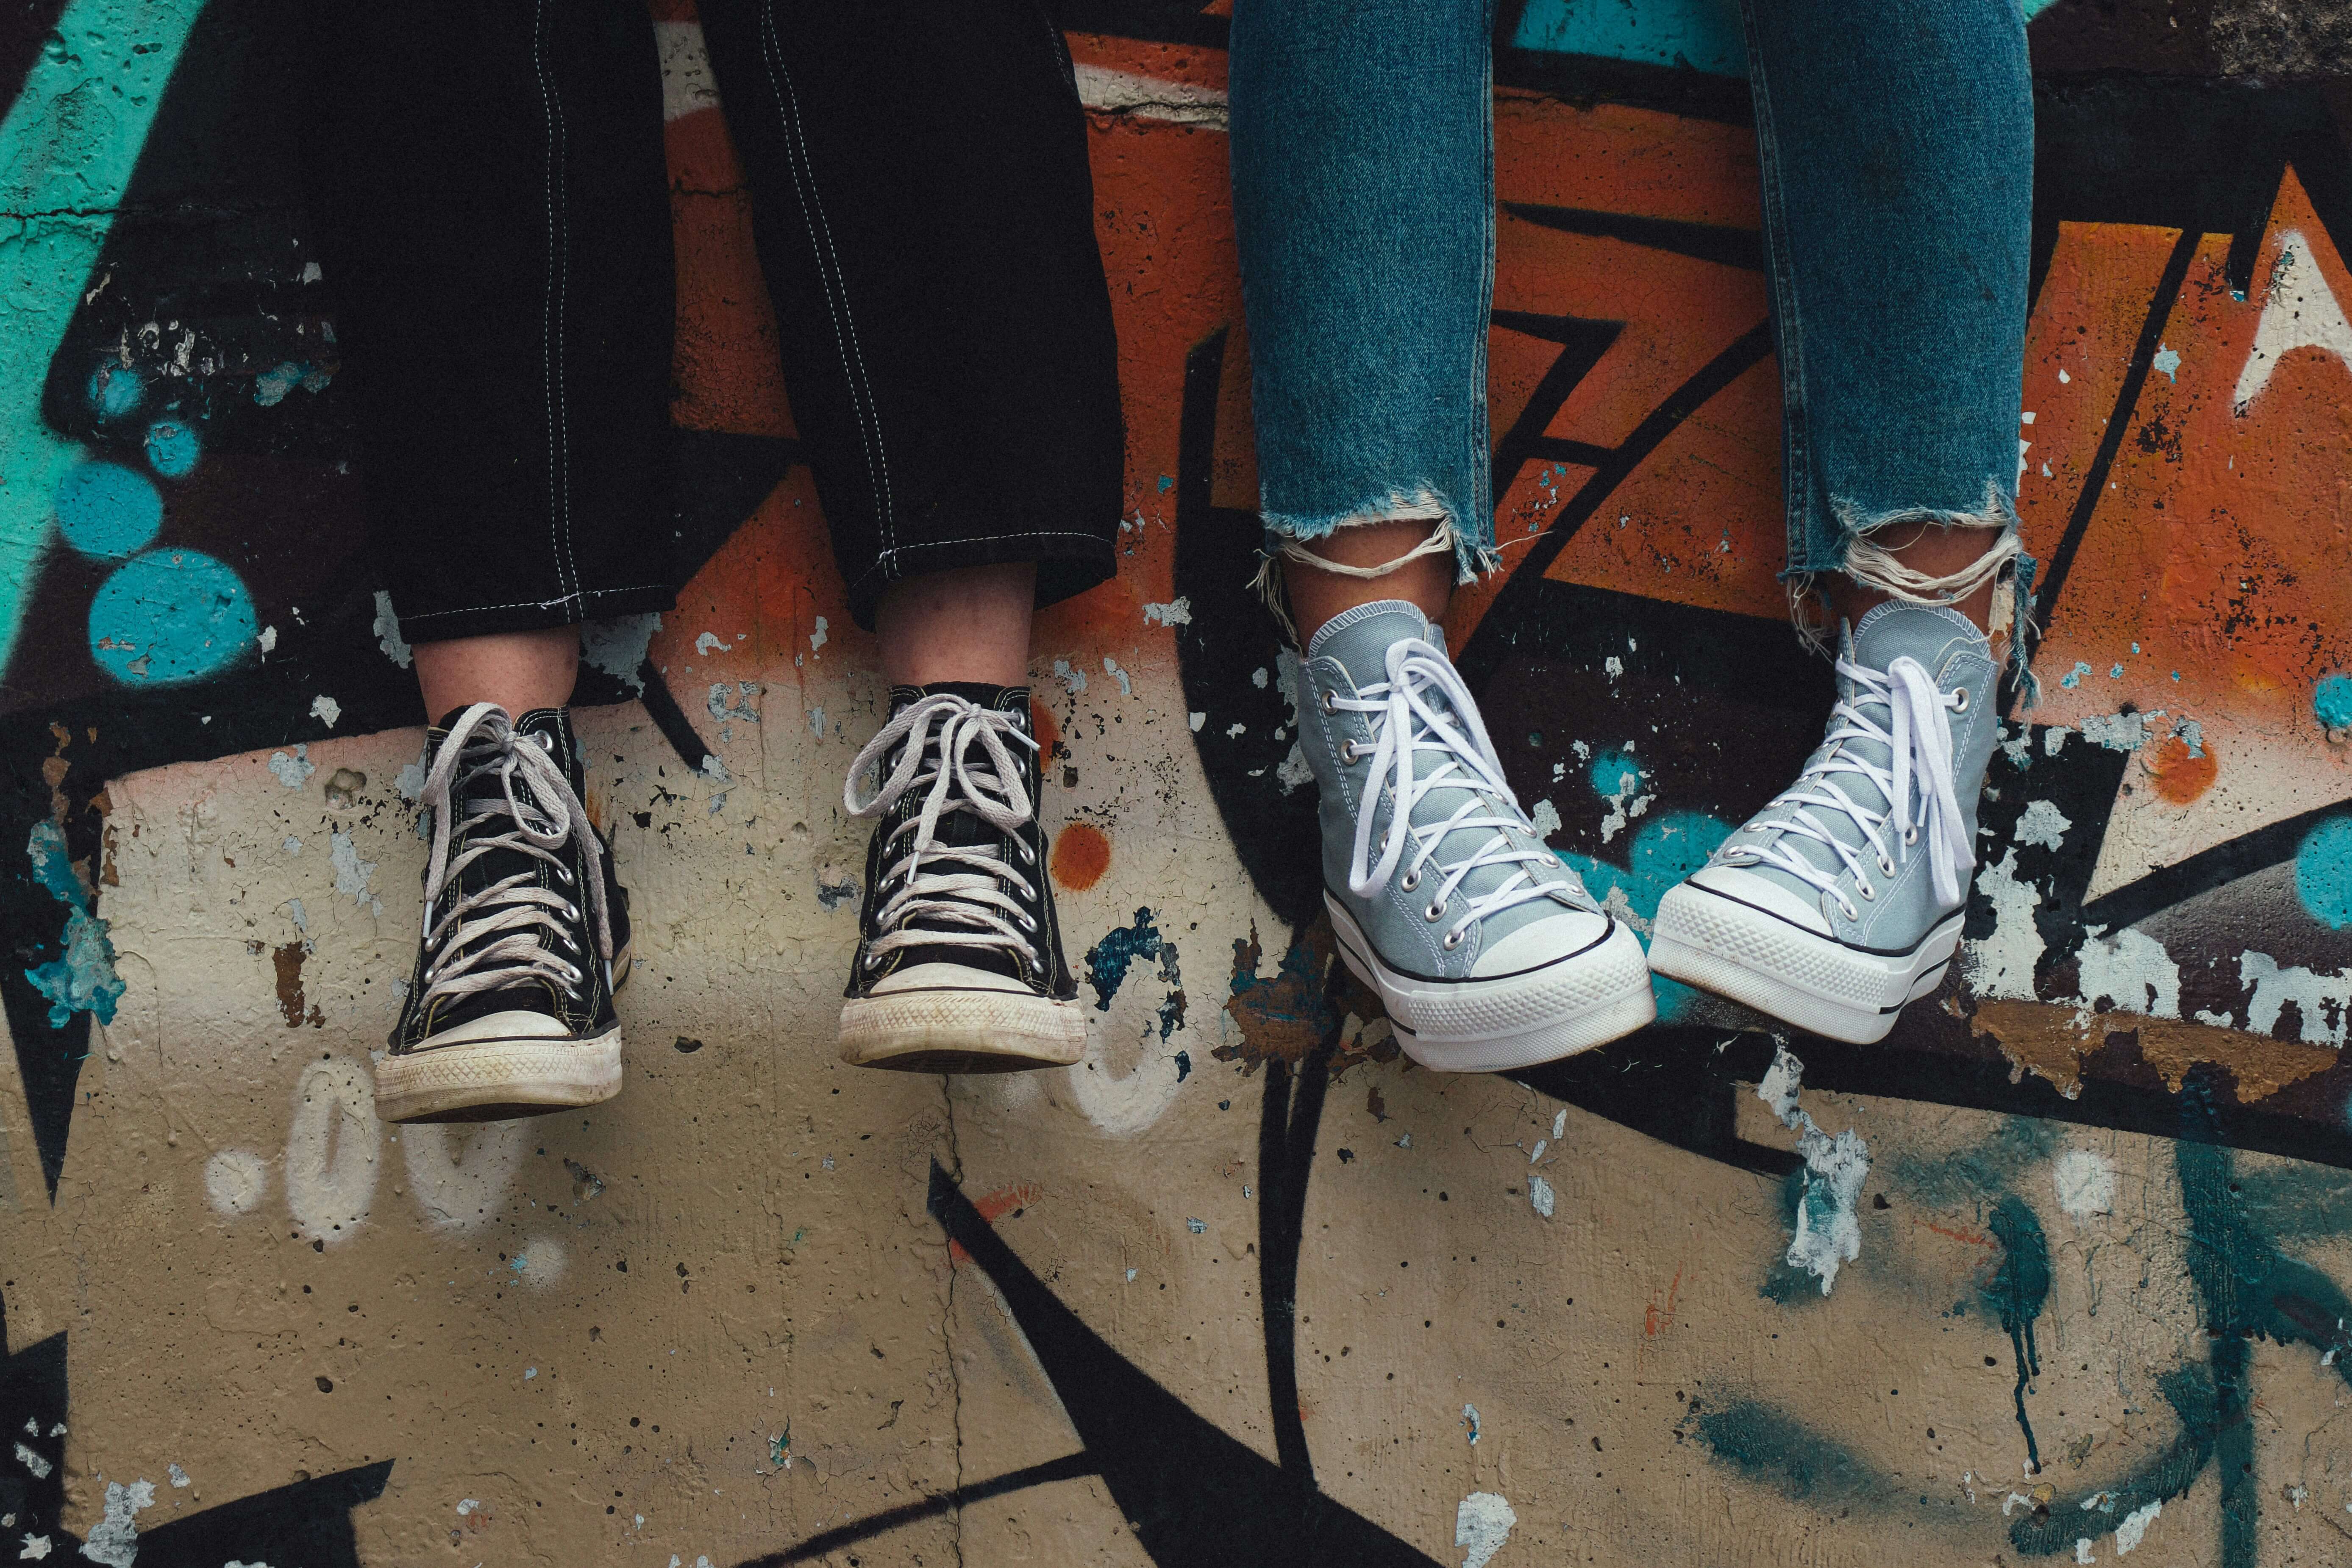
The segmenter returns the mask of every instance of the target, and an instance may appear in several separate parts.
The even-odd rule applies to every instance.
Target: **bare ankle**
[[[1283,582],[1300,645],[1303,649],[1330,619],[1361,604],[1388,600],[1409,601],[1433,620],[1442,618],[1451,601],[1456,569],[1454,550],[1450,548],[1414,557],[1412,553],[1435,537],[1438,519],[1412,518],[1352,525],[1301,545],[1307,554],[1346,567],[1370,569],[1398,563],[1392,570],[1369,577],[1321,570],[1293,553],[1281,558]]]

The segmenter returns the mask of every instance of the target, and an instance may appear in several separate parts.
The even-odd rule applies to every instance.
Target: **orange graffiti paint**
[[[2194,753],[2185,738],[2176,734],[2141,754],[2153,787],[2163,799],[2177,804],[2187,804],[2197,800],[2212,785],[2218,774],[2218,762],[2209,745]]]
[[[1065,827],[1056,837],[1051,858],[1051,872],[1056,883],[1076,892],[1093,887],[1107,871],[1110,861],[1110,845],[1106,836],[1097,829],[1085,822],[1073,822]]]

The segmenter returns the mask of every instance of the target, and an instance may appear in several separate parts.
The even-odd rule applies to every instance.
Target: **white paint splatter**
[[[1087,686],[1087,677],[1085,672],[1073,666],[1069,660],[1057,658],[1053,664],[1053,675],[1062,681],[1073,695],[1084,694]]]
[[[307,934],[307,915],[303,901],[298,897],[288,900],[288,905],[290,917],[298,932]]]
[[[2069,1149],[2053,1163],[2053,1178],[2060,1207],[2079,1224],[2113,1211],[2117,1186],[2114,1165],[2105,1156],[2092,1150]]]
[[[1288,753],[1276,770],[1275,776],[1283,794],[1286,795],[1312,779],[1312,768],[1299,744],[1295,741]]]
[[[2163,716],[2163,709],[2148,713],[2121,713],[2112,716],[2095,716],[2083,721],[2080,731],[2085,739],[2116,751],[2128,753],[2137,751],[2149,738],[2152,720]]]
[[[1191,711],[1188,715],[1188,722],[1191,732],[1197,734],[1201,732],[1208,716],[1205,712]]]
[[[1501,1549],[1517,1522],[1517,1516],[1503,1495],[1483,1491],[1468,1494],[1457,1508],[1454,1545],[1466,1550],[1462,1568],[1485,1568]]]
[[[1475,1405],[1465,1403],[1463,1408],[1463,1419],[1467,1430],[1467,1441],[1474,1447],[1480,1439],[1480,1416]]]
[[[304,787],[308,779],[317,769],[317,765],[307,761],[307,744],[298,744],[291,756],[283,751],[274,753],[266,765],[284,787],[290,789],[299,789]]]
[[[15,1456],[37,1479],[46,1479],[54,1468],[52,1461],[20,1441],[15,1445]]]
[[[413,659],[413,649],[403,637],[399,622],[387,591],[380,590],[374,593],[375,613],[372,629],[378,639],[381,651],[399,668],[410,668]]]
[[[2160,943],[2137,929],[2127,929],[2111,937],[2102,935],[2104,927],[2094,927],[2077,952],[2082,1000],[2095,1009],[2103,998],[2123,1011],[2174,1019],[2179,1017],[2179,971]]]
[[[371,901],[370,882],[380,862],[360,860],[352,837],[345,832],[335,831],[331,833],[331,862],[335,873],[335,892],[352,896],[361,904]]]
[[[1805,1161],[1804,1188],[1797,1207],[1796,1228],[1786,1259],[1790,1265],[1806,1270],[1822,1280],[1822,1293],[1829,1295],[1842,1263],[1857,1260],[1861,1249],[1857,1203],[1869,1170],[1868,1146],[1852,1128],[1831,1139],[1799,1104],[1803,1063],[1783,1046],[1776,1046],[1776,1056],[1757,1092],[1785,1127],[1799,1134],[1797,1150]]]
[[[2097,1560],[2092,1551],[2092,1543],[2089,1538],[2079,1538],[2075,1543],[2075,1562],[2079,1564],[2095,1563]]]
[[[153,1483],[142,1479],[131,1483],[108,1483],[102,1519],[91,1531],[80,1552],[85,1558],[115,1568],[132,1568],[137,1553],[136,1513],[153,1505]]]
[[[1159,624],[1171,627],[1192,623],[1192,608],[1187,596],[1180,596],[1166,603],[1148,603],[1143,606],[1143,614],[1146,624]]]
[[[278,640],[278,632],[274,625],[264,627],[255,639],[261,652],[265,655],[275,651]]]
[[[1563,1108],[1556,1112],[1550,1136],[1555,1143],[1564,1136],[1567,1122],[1567,1111]]]
[[[2246,1029],[2257,1033],[2273,1033],[2287,1003],[2295,1004],[2301,1020],[2297,1038],[2305,1043],[2324,1043],[2339,1048],[2345,1043],[2347,1011],[2352,1009],[2352,970],[2327,976],[2299,967],[2282,967],[2270,955],[2251,949],[2241,956],[2241,984],[2252,989]]]
[[[479,1500],[470,1499],[460,1500],[456,1508],[457,1514],[462,1518],[481,1508],[482,1504]]]
[[[475,1230],[501,1214],[528,1140],[527,1124],[519,1121],[484,1124],[470,1129],[430,1123],[405,1126],[400,1139],[409,1185],[428,1224],[441,1230],[460,1233]]]
[[[1623,664],[1620,658],[1612,654],[1604,659],[1604,673],[1610,680],[1614,681],[1623,674]]]
[[[2018,844],[2024,847],[2044,847],[2053,851],[2062,847],[2063,835],[2074,825],[2053,803],[2042,799],[2029,802],[2020,820],[2013,836]]]
[[[1118,683],[1123,695],[1132,697],[1132,684],[1129,673],[1120,668],[1112,657],[1105,655],[1102,661],[1105,673],[1113,676]]]
[[[1977,889],[1990,902],[1996,925],[1990,936],[1963,943],[1969,987],[1979,998],[2034,999],[2034,968],[2046,946],[2034,923],[2032,910],[2042,903],[2037,888],[2015,879],[2017,851],[2011,847],[1999,863],[1988,863],[1977,877]]]
[[[176,1462],[172,1462],[167,1465],[167,1475],[173,1487],[176,1489],[184,1489],[191,1485],[190,1478],[182,1467]]]
[[[726,641],[714,632],[707,631],[698,635],[695,643],[695,650],[698,655],[707,657],[714,653],[725,650],[728,646]]]
[[[1537,838],[1548,841],[1552,835],[1559,831],[1564,824],[1556,806],[1547,798],[1537,801],[1529,816]]]
[[[26,1534],[23,1538],[23,1545],[19,1554],[19,1560],[45,1560],[51,1553],[52,1544],[49,1536]]]
[[[413,803],[419,800],[427,777],[427,770],[421,762],[412,761],[403,767],[394,780],[394,786],[404,799]]]
[[[2119,1556],[2132,1551],[2141,1544],[2149,1527],[2161,1513],[2163,1502],[2158,1499],[2149,1501],[2127,1514],[2118,1525],[2116,1531],[2116,1552]]]
[[[339,702],[331,696],[322,694],[315,696],[309,711],[310,715],[321,720],[329,728],[332,728],[342,714]]]
[[[2074,732],[2063,727],[2053,727],[2045,731],[2043,740],[2045,756],[2053,758],[2059,755],[2065,740]]]
[[[1551,1185],[1542,1176],[1530,1176],[1528,1182],[1528,1194],[1531,1206],[1539,1216],[1548,1219],[1553,1217],[1557,1198]]]
[[[215,1211],[229,1217],[255,1213],[267,1197],[269,1179],[267,1163],[259,1154],[241,1149],[226,1149],[214,1154],[205,1166],[205,1181],[208,1199]]]
[[[1529,1155],[1529,1163],[1533,1164],[1539,1160],[1549,1145],[1549,1140],[1546,1138],[1538,1138],[1534,1148]]]
[[[541,1289],[551,1286],[563,1276],[568,1261],[567,1250],[560,1240],[551,1236],[533,1237],[521,1249],[510,1255],[508,1267],[520,1283]]]
[[[2279,256],[2273,267],[2254,342],[2233,392],[2233,412],[2242,417],[2254,397],[2263,390],[2279,361],[2294,349],[2313,346],[2334,355],[2352,368],[2352,327],[2311,255],[2311,249],[2300,229],[2289,229],[2282,236]]]
[[[310,1063],[298,1083],[285,1166],[288,1202],[302,1239],[334,1245],[352,1238],[367,1217],[376,1187],[381,1123],[376,1118],[370,1077],[365,1068],[341,1057]]]
[[[1269,677],[1268,667],[1261,665],[1253,670],[1252,678],[1253,685],[1258,689],[1265,689]]]
[[[641,696],[644,690],[642,676],[652,638],[663,624],[659,612],[646,613],[583,623],[580,629],[582,661],[611,676]]]
[[[810,707],[808,714],[808,722],[814,735],[820,738],[824,736],[826,723],[825,711],[822,704]]]

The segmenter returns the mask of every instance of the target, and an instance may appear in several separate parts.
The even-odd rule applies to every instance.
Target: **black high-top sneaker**
[[[449,715],[430,732],[431,761],[422,798],[432,832],[420,952],[403,1013],[376,1073],[378,1115],[392,1122],[470,1122],[517,1118],[594,1103],[615,1096],[623,1081],[620,1034],[612,998],[630,965],[626,898],[612,871],[610,852],[582,805],[583,778],[565,711],[538,708],[515,720],[493,704],[478,704]]]
[[[891,718],[852,764],[844,800],[853,816],[880,818],[869,847],[859,944],[839,1028],[841,1058],[851,1064],[929,1072],[1003,1071],[1076,1063],[1085,1052],[1085,1015],[1063,953],[1045,869],[1045,842],[1037,817],[1041,762],[1031,729],[1028,689],[956,682],[893,689]],[[871,768],[877,779],[872,795],[860,800],[857,789]]]

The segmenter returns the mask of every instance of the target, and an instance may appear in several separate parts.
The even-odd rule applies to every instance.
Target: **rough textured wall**
[[[1095,1053],[1066,1073],[954,1083],[839,1068],[829,1044],[862,862],[838,780],[883,699],[870,643],[850,626],[773,364],[739,182],[683,0],[660,5],[682,276],[677,527],[709,561],[672,616],[593,629],[582,729],[640,924],[625,1094],[589,1113],[466,1131],[384,1127],[368,1089],[417,924],[414,685],[357,543],[330,278],[307,261],[282,0],[32,0],[0,22],[0,1556],[203,1568],[412,1563],[2323,1563],[2352,1555],[2352,1437],[2341,1417],[2351,1274],[2352,580],[2347,580],[2352,202],[2342,6],[2110,0],[2032,5],[2042,120],[2021,510],[2042,574],[2044,700],[2014,714],[1994,776],[1964,965],[1882,1048],[1790,1038],[1668,986],[1658,1028],[1597,1055],[1507,1079],[1410,1071],[1370,1001],[1330,971],[1274,631],[1246,600],[1254,484],[1224,170],[1223,20],[1181,0],[1073,4],[1131,431],[1122,577],[1042,620],[1035,668],[1060,898],[1097,1008]],[[1522,0],[1498,19],[1499,274],[1493,362],[1506,580],[1463,597],[1451,629],[1519,788],[1587,878],[1635,917],[1795,768],[1829,699],[1780,616],[1776,419],[1738,29],[1713,0]]]

